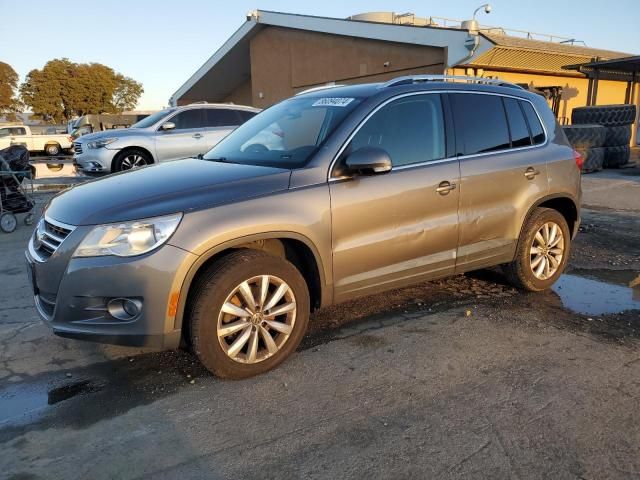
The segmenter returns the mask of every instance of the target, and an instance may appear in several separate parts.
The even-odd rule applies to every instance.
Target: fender
[[[327,284],[324,266],[322,259],[316,247],[310,239],[305,236],[295,232],[287,231],[272,231],[253,234],[241,237],[216,245],[198,257],[196,261],[191,265],[184,279],[181,287],[176,316],[174,322],[174,330],[180,330],[182,326],[185,308],[190,288],[193,281],[197,273],[204,264],[218,253],[231,248],[256,241],[270,239],[289,239],[299,241],[303,243],[311,250],[317,265],[320,278],[321,300],[321,305],[324,306],[331,304],[333,300],[333,289]]]

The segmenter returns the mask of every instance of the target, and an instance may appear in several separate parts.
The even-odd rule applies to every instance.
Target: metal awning
[[[595,105],[599,80],[604,80],[627,81],[627,88],[625,98],[625,103],[630,104],[634,103],[635,84],[640,82],[640,56],[630,56],[609,60],[594,60],[587,63],[563,66],[563,70],[573,70],[581,73],[587,76],[589,81],[587,96],[587,105]]]

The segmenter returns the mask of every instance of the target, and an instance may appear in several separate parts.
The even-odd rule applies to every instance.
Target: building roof
[[[175,104],[179,98],[195,99],[208,98],[204,95],[205,89],[209,97],[213,95],[216,99],[223,99],[250,77],[250,41],[263,27],[272,26],[384,41],[446,48],[447,62],[450,66],[458,64],[466,58],[469,52],[464,44],[467,34],[465,30],[445,28],[392,24],[293,14],[258,10],[247,16],[247,20],[171,97],[170,104]],[[487,38],[481,38],[477,52],[483,52],[491,48],[492,44]]]
[[[478,67],[502,69],[506,70],[525,71],[566,75],[571,73],[562,68],[566,65],[588,62],[595,58],[610,59],[628,56],[624,53],[556,42],[544,41],[491,33],[482,34],[494,44],[493,48],[476,57],[467,64]]]
[[[626,81],[640,81],[640,56],[630,56],[628,57],[618,58],[610,60],[596,61],[580,64],[566,65],[562,68],[566,70],[574,70],[584,74],[591,78],[608,79]]]

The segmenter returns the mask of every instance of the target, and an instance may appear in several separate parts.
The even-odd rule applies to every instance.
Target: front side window
[[[283,168],[300,168],[308,162],[322,144],[361,101],[357,98],[345,97],[311,97],[303,96],[286,100],[260,113],[236,129],[205,155],[203,159],[245,164],[269,166]]]
[[[189,109],[178,113],[167,121],[171,122],[175,124],[175,130],[179,130],[199,128],[203,128],[202,109]]]
[[[445,131],[440,94],[429,94],[427,95],[415,95],[395,100],[381,108],[362,126],[354,136],[346,152],[351,152],[363,147],[375,147],[383,149],[388,153],[394,167],[421,163],[445,158]]]
[[[483,94],[457,94],[450,94],[454,117],[457,137],[462,136],[462,155],[468,155],[491,152],[510,148],[510,139],[504,107],[500,96]]]
[[[0,128],[0,137],[10,136],[10,132],[9,128]]]

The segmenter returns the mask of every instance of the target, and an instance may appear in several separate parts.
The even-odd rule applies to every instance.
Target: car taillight
[[[577,168],[581,171],[584,163],[584,160],[581,154],[576,150],[574,150],[573,153],[574,153],[574,157]]]

